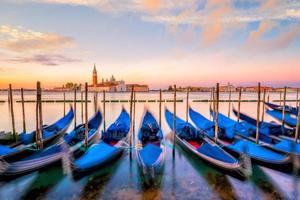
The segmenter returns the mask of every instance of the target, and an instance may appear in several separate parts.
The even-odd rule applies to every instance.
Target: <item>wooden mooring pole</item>
[[[176,110],[176,105],[177,99],[176,95],[177,89],[175,84],[174,87],[174,102],[173,115],[174,113],[173,118],[173,156],[175,155],[175,151],[176,139],[176,115],[177,115]]]
[[[105,132],[106,130],[106,92],[107,91],[103,90],[103,128]]]
[[[231,109],[231,94],[232,96],[231,91],[231,86],[229,82],[228,87],[229,92],[228,90],[229,94],[228,105],[228,116],[230,119]]]
[[[136,109],[136,91],[134,91],[133,98],[133,125],[132,123],[133,127],[133,144],[135,147],[135,123]]]
[[[237,119],[238,123],[240,120],[240,116],[241,102],[242,91],[242,87],[239,87],[238,102],[238,112]]]
[[[133,134],[133,97],[134,87],[133,85],[131,89],[130,102],[130,133],[129,142],[130,148],[132,148]],[[132,152],[130,149],[130,159],[132,159]]]
[[[64,117],[66,113],[66,108],[65,104],[66,100],[65,96],[65,92],[63,92],[63,113]]]
[[[286,105],[286,99],[287,87],[285,86],[284,88],[283,101],[282,116],[282,134],[284,134],[285,119],[285,111],[286,107],[285,109]]]
[[[186,102],[186,122],[189,122],[189,95],[190,89],[191,88],[187,87]]]
[[[83,106],[83,93],[81,90],[81,122],[83,125],[84,119],[84,114],[83,109],[84,111]]]
[[[26,131],[26,125],[25,112],[24,97],[24,90],[25,89],[21,88],[21,97],[22,111],[22,119],[23,129],[23,133],[27,132]]]
[[[77,99],[77,89],[75,86],[74,93],[74,128],[76,128],[77,124],[77,101],[76,103]]]
[[[36,143],[38,148],[41,149],[43,148],[43,140],[42,136],[43,132],[43,127],[42,110],[42,98],[41,84],[38,80],[37,84],[36,93]]]
[[[15,124],[14,111],[13,102],[12,87],[10,83],[9,85],[9,93],[10,105],[9,103],[10,107],[11,118],[12,124],[12,131],[14,139],[14,141],[17,141],[17,134],[15,128]]]
[[[214,116],[215,120],[215,143],[219,142],[218,141],[218,123],[219,107],[219,83],[217,83],[216,86],[215,105],[215,114],[214,112],[215,118]]]
[[[161,123],[162,119],[161,114],[162,116],[162,91],[160,88],[159,95],[159,123],[160,129],[162,127]]]
[[[256,129],[256,142],[257,144],[259,143],[259,139],[260,123],[260,110],[261,94],[261,85],[262,84],[258,83],[258,92],[257,90],[258,94],[257,107],[257,114]]]
[[[263,122],[264,121],[264,117],[266,108],[265,109],[266,95],[266,89],[264,89],[263,92],[263,103],[262,114],[261,121]]]
[[[88,147],[88,84],[86,81],[85,86],[85,147]]]

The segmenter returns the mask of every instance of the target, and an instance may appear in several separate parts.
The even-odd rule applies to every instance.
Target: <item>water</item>
[[[253,165],[253,176],[244,182],[212,168],[194,156],[184,151],[177,145],[173,157],[172,152],[172,144],[168,141],[165,164],[161,178],[156,185],[150,187],[144,185],[133,153],[132,161],[129,157],[129,152],[124,153],[118,161],[108,166],[78,180],[74,180],[70,175],[64,175],[60,165],[52,166],[42,171],[33,173],[8,182],[0,182],[0,199],[115,199],[295,199],[295,186],[299,190],[298,178],[291,175],[269,169],[261,166]],[[46,124],[52,123],[63,115],[63,103],[43,103],[43,119]],[[209,117],[208,109],[209,103],[191,102],[196,99],[209,99],[210,93],[190,93],[190,105],[196,110]],[[109,125],[119,114],[123,104],[129,112],[129,103],[106,103],[106,124]],[[158,103],[136,103],[136,122],[135,126],[137,132],[144,109],[149,108],[158,119]],[[1,130],[11,131],[11,124],[7,103],[0,103],[1,120],[0,124]],[[28,130],[33,130],[35,126],[35,103],[26,103],[26,124]],[[20,132],[22,127],[21,103],[14,102],[14,106],[16,122],[16,130]],[[256,117],[256,103],[242,103],[241,110]],[[120,99],[127,100],[131,97],[129,93],[107,93],[106,100]],[[151,92],[149,93],[137,93],[137,99],[158,99],[158,93]],[[177,103],[177,113],[180,117],[185,118],[186,101]],[[44,92],[43,99],[63,99],[62,93]],[[165,136],[170,137],[170,130],[165,121],[163,115],[162,126]],[[81,104],[77,102],[77,123],[81,123]],[[220,103],[220,112],[228,114],[228,103]],[[25,92],[25,100],[34,100],[35,92]],[[242,99],[256,99],[256,94],[250,93],[244,93]],[[163,93],[163,99],[173,99],[173,93]],[[0,92],[0,100],[7,100],[7,92]],[[279,93],[270,93],[270,99],[279,99]],[[89,103],[89,116],[94,112],[93,103]],[[14,100],[20,100],[20,93],[14,92]],[[185,99],[186,93],[178,93],[178,99]],[[295,100],[296,94],[290,93],[286,98]],[[173,109],[173,103],[163,103],[163,106]],[[219,98],[227,100],[228,94],[222,93]],[[67,99],[73,99],[73,93],[67,93]],[[265,115],[266,122],[272,120],[269,116]],[[237,94],[233,92],[232,99],[237,99]],[[99,102],[102,98],[102,94],[98,94]],[[93,95],[89,94],[89,99],[93,100]],[[74,127],[73,123],[68,131]],[[103,103],[99,103],[100,109]],[[79,94],[77,99],[81,99]],[[294,105],[296,103],[288,103]]]

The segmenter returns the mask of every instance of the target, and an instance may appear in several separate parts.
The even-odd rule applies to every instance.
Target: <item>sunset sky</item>
[[[174,83],[184,86],[207,86],[218,82],[225,83],[229,82],[239,85],[248,85],[255,84],[259,81],[270,86],[300,86],[300,0],[294,0],[114,0],[0,0],[0,88],[7,88],[8,84],[12,83],[14,87],[29,87],[33,88],[37,80],[41,81],[44,87],[60,86],[69,81],[81,83],[90,82],[94,63],[96,63],[99,78],[109,78],[112,74],[118,79],[122,79],[129,83],[142,83],[149,84],[151,88],[166,87]]]

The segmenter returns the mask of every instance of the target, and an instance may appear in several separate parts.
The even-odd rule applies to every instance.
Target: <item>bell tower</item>
[[[97,72],[95,64],[94,63],[93,76],[93,86],[96,86],[98,82],[97,81]]]

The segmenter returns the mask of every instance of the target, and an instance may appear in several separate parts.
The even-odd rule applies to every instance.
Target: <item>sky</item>
[[[83,83],[92,81],[92,70],[95,62],[98,72],[98,80],[114,75],[117,80],[123,80],[127,83],[147,84],[153,89],[164,88],[174,84],[185,86],[210,86],[218,82],[225,84],[229,82],[238,85],[254,85],[258,82],[270,86],[291,86],[300,87],[300,0],[142,0],[0,0],[0,88],[7,88],[9,83],[16,87],[34,88],[37,81],[41,81],[43,87],[50,88],[63,85],[67,82]]]

